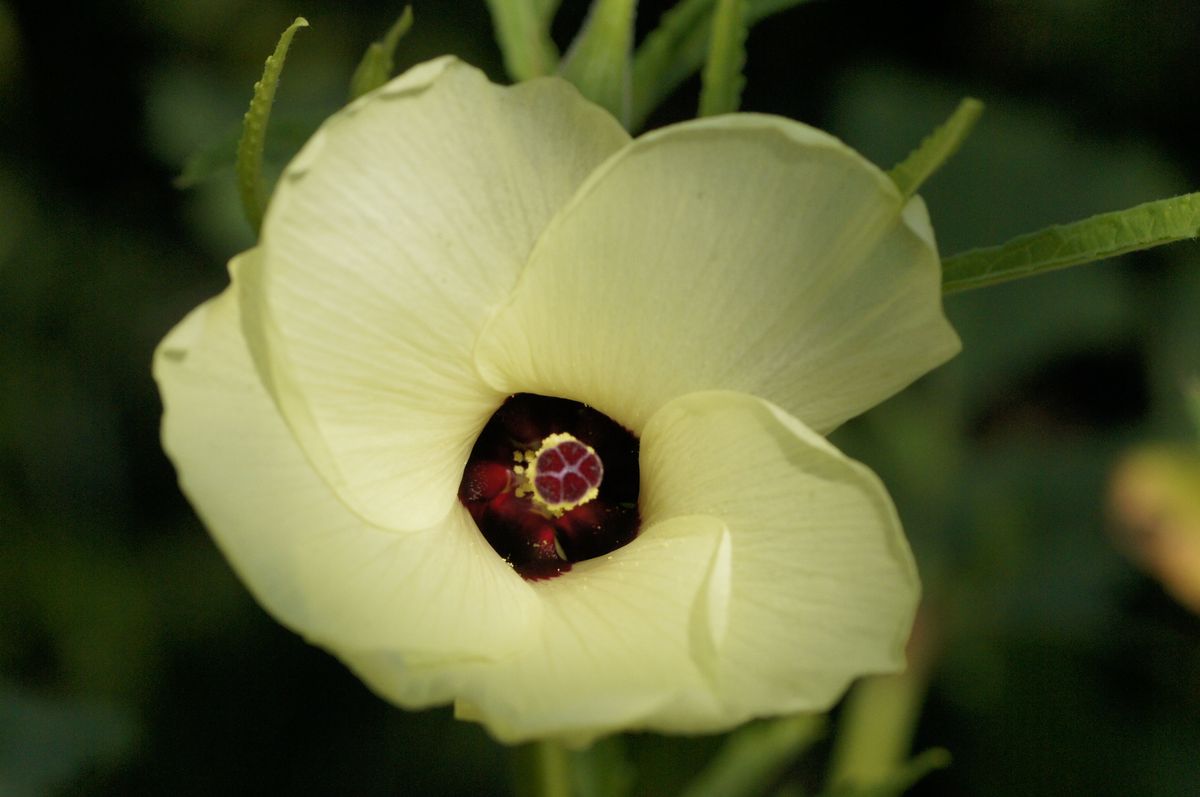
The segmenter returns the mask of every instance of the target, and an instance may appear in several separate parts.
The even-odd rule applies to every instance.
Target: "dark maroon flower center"
[[[639,442],[631,432],[591,407],[574,401],[523,393],[509,397],[487,423],[472,449],[459,490],[459,498],[490,545],[526,580],[548,579],[569,571],[572,563],[602,556],[628,543],[638,534]]]

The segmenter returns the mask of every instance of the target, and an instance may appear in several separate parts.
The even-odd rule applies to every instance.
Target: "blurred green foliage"
[[[224,0],[48,5],[0,1],[0,732],[0,792],[7,794],[503,794],[509,791],[507,753],[445,711],[403,713],[376,699],[335,661],[275,625],[247,596],[180,495],[157,440],[158,401],[148,373],[152,346],[189,309],[224,286],[224,261],[250,243],[230,173],[221,168],[265,56],[288,21],[302,13],[313,25],[289,55],[267,145],[268,167],[276,171],[321,119],[344,102],[354,64],[402,10],[401,4]],[[1183,385],[1200,370],[1200,247],[1191,243],[947,299],[965,350],[954,362],[835,434],[835,442],[879,472],[895,496],[925,576],[933,655],[916,748],[947,747],[955,763],[915,787],[923,795],[1191,795],[1200,784],[1200,624],[1116,554],[1106,538],[1105,487],[1111,464],[1130,444],[1191,437]],[[1200,187],[1193,104],[1200,82],[1200,5],[1175,0],[983,0],[890,6],[848,1],[804,4],[754,29],[749,38],[744,109],[781,113],[828,128],[886,168],[897,162],[968,93],[989,108],[959,155],[923,188],[943,252],[1000,242],[1015,234]],[[415,2],[416,25],[397,50],[397,68],[450,51],[503,78],[485,3]],[[723,740],[631,735],[623,746],[636,771],[630,794],[675,794]],[[820,787],[826,742],[785,774],[781,794]],[[654,126],[692,114],[699,80],[691,79],[649,121]],[[553,33],[561,50],[585,14],[579,2],[565,3]],[[195,152],[209,153],[181,191],[172,184]],[[637,27],[642,36],[666,6],[646,2]]]

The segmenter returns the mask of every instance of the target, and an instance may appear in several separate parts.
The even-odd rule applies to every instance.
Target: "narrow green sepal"
[[[513,81],[522,81],[550,74],[557,68],[559,59],[558,52],[550,37],[549,28],[558,4],[555,0],[486,0],[492,17],[498,44],[502,52],[506,69]]]
[[[746,60],[745,42],[748,31],[745,0],[718,0],[713,17],[708,55],[702,75],[702,85],[698,116],[708,116],[734,112],[738,109],[745,80],[742,72]]]
[[[658,26],[647,36],[635,54],[633,70],[633,126],[640,126],[649,114],[689,73],[683,65],[690,60],[689,54],[697,41],[700,45],[700,52],[696,60],[697,67],[702,62],[709,37],[711,13],[715,0],[681,0],[664,14]]]
[[[759,722],[744,727],[733,733],[709,763],[689,784],[681,797],[750,797],[766,793],[769,788],[796,759],[823,737],[826,729],[826,718],[822,715],[806,714]]]
[[[652,111],[684,81],[705,63],[709,50],[715,0],[681,0],[662,16],[660,23],[646,38],[636,52],[633,70],[633,108],[631,130],[640,127]],[[766,17],[810,0],[745,0],[745,16],[747,29]]]
[[[239,192],[247,220],[256,234],[260,228],[265,211],[268,197],[263,176],[263,154],[266,136],[266,130],[276,90],[291,41],[298,29],[309,26],[307,20],[299,16],[282,34],[274,51],[266,60],[262,78],[255,84],[252,100],[243,120],[242,134],[238,146],[235,168]]]
[[[945,163],[959,148],[981,116],[984,106],[980,101],[969,97],[963,99],[948,119],[921,142],[919,146],[888,173],[906,198],[914,195],[923,183]]]
[[[563,59],[559,74],[575,85],[584,96],[608,110],[628,128],[632,111],[632,48],[637,1],[633,0],[594,0],[587,19]]]
[[[399,42],[411,28],[413,23],[413,9],[409,5],[380,41],[372,42],[352,75],[350,86],[350,99],[353,100],[381,86],[391,78],[394,67],[394,55]]]
[[[1121,254],[1197,237],[1200,233],[1200,192],[1146,203],[1129,209],[1101,214],[1070,224],[1053,226],[1040,231],[1019,236],[1001,245],[970,250],[943,260],[942,284],[944,294],[982,287],[1072,266],[1098,261]]]

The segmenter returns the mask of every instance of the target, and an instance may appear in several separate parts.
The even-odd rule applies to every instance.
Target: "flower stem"
[[[517,759],[517,794],[523,797],[572,797],[571,767],[570,753],[559,743],[551,740],[543,740],[522,746],[515,751]]]

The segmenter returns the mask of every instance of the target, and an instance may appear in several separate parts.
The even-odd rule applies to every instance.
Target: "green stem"
[[[682,793],[682,797],[751,797],[767,793],[793,763],[824,735],[827,723],[824,715],[805,714],[762,721],[747,725],[732,734],[708,764],[695,776]]]
[[[830,768],[830,784],[835,789],[862,789],[887,781],[908,757],[913,735],[922,705],[926,684],[923,675],[910,671],[900,674],[867,678],[856,685],[847,698],[837,729]]]
[[[559,743],[551,740],[543,740],[525,745],[516,749],[517,765],[516,769],[517,783],[517,793],[523,797],[572,797],[571,760],[569,752]]]

